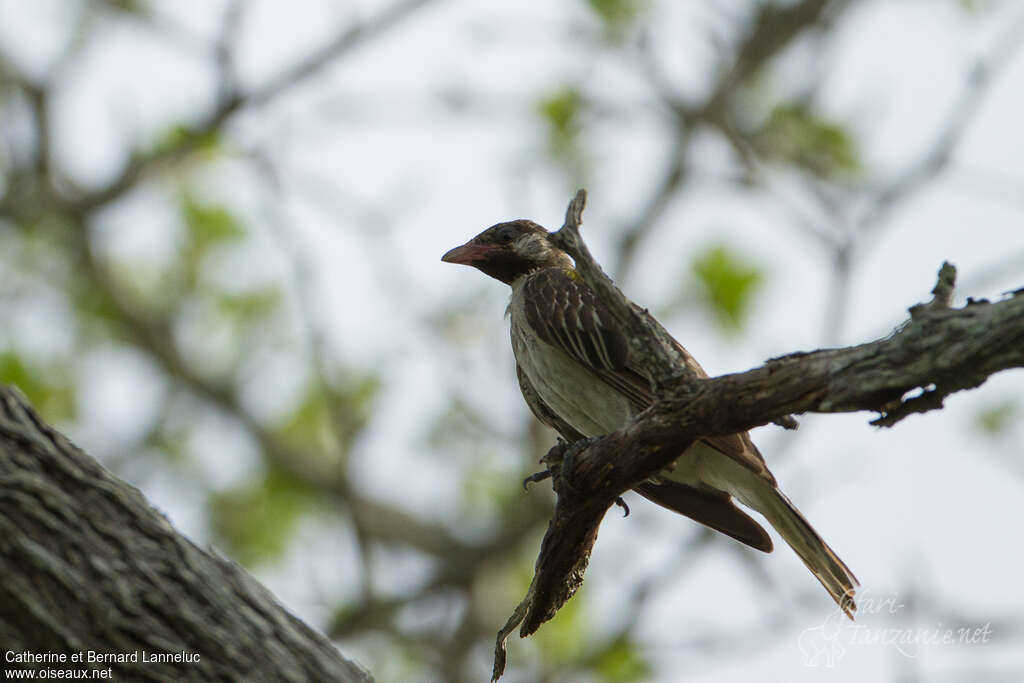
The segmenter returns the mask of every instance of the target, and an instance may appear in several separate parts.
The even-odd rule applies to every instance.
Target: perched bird
[[[625,336],[611,314],[576,272],[571,257],[554,244],[548,231],[530,220],[516,220],[495,225],[441,257],[444,262],[469,265],[512,287],[509,309],[511,337],[521,391],[533,414],[569,442],[607,434],[620,428],[655,401],[647,376],[631,361]],[[703,438],[684,451],[672,466],[634,488],[640,495],[759,550],[770,553],[773,545],[765,529],[733,503],[733,498],[761,514],[797,554],[850,619],[856,608],[853,598],[858,580],[778,487],[760,452],[746,433]],[[686,365],[700,377],[708,377],[688,352],[675,342]]]

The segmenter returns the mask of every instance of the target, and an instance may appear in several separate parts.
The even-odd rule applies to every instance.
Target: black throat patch
[[[501,251],[491,255],[486,259],[473,264],[477,269],[489,276],[509,285],[519,276],[524,275],[537,268],[537,264],[511,251]]]

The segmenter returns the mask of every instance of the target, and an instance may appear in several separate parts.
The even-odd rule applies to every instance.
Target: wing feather
[[[530,275],[524,284],[524,306],[528,324],[546,342],[557,347],[574,359],[594,372],[600,379],[630,400],[637,411],[644,410],[656,400],[648,379],[630,361],[627,341],[616,320],[590,289],[573,272],[558,268],[547,268]],[[763,457],[745,433],[703,438],[707,445],[775,484],[774,478],[768,470]],[[708,375],[683,346],[672,339],[688,368],[702,378]],[[552,426],[550,421],[541,419]]]

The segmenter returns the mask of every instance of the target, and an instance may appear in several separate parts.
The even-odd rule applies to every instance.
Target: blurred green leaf
[[[270,467],[264,476],[255,482],[211,495],[208,506],[211,527],[220,542],[224,543],[232,556],[249,566],[277,558],[285,550],[295,528],[304,515],[310,512],[318,499],[313,491],[278,468]]]
[[[151,444],[165,459],[168,464],[183,466],[191,464],[190,461],[193,455],[187,446],[189,439],[189,433],[185,424],[176,424],[171,421],[167,420],[165,415],[150,438]]]
[[[484,514],[499,513],[513,506],[522,504],[523,496],[522,479],[520,470],[512,471],[495,466],[494,461],[487,452],[478,450],[474,455],[478,456],[462,467],[463,485],[463,495],[460,503],[464,514],[478,518]]]
[[[35,409],[50,421],[71,419],[74,415],[74,399],[72,389],[66,380],[65,373],[58,369],[56,363],[51,364],[45,369],[30,366],[18,353],[12,350],[0,351],[0,384],[14,385],[20,389]]]
[[[578,90],[571,86],[564,86],[539,99],[537,108],[547,130],[548,145],[549,153],[557,160],[571,166],[578,165],[581,161],[580,137],[582,130],[581,120],[584,109],[584,101]]]
[[[332,451],[343,457],[364,429],[372,413],[381,385],[380,377],[371,371],[360,375],[349,375],[325,385],[314,382],[309,385],[303,398],[292,412],[276,426],[275,431],[280,438],[300,448],[317,447],[324,451]]]
[[[861,171],[862,164],[856,142],[848,130],[838,123],[825,119],[802,104],[783,104],[775,107],[767,120],[754,137],[755,145],[764,156],[786,160],[822,177],[832,177],[840,175],[855,175]]]
[[[763,272],[756,266],[745,261],[729,248],[724,245],[715,245],[697,254],[692,263],[692,271],[703,292],[705,305],[710,309],[724,331],[733,333],[738,332],[746,321],[753,299],[764,279]]]
[[[125,330],[124,321],[114,302],[101,290],[93,286],[88,280],[83,280],[80,286],[72,286],[67,290],[71,296],[79,334],[82,341],[89,343],[108,340]]]
[[[190,236],[193,241],[202,247],[228,242],[237,241],[246,235],[246,231],[242,223],[230,209],[220,204],[201,201],[191,194],[186,192],[181,201],[181,212]]]
[[[988,437],[993,438],[1002,436],[1019,421],[1022,413],[1020,402],[1014,398],[1009,398],[1004,400],[990,404],[976,413],[973,422],[973,429]]]
[[[552,128],[564,134],[570,134],[577,128],[577,121],[581,105],[581,98],[579,92],[570,86],[564,86],[541,100],[539,107],[542,114]]]
[[[230,318],[238,324],[245,324],[263,319],[277,310],[281,300],[281,291],[271,286],[238,294],[232,293],[217,293],[217,307],[220,313]]]
[[[970,14],[977,14],[988,8],[991,3],[987,0],[957,0],[957,3],[962,10]]]
[[[159,156],[188,148],[208,154],[214,154],[220,147],[220,139],[216,131],[208,131],[198,134],[188,126],[180,124],[176,124],[167,128],[157,136],[149,150],[150,155]]]
[[[583,615],[584,609],[584,596],[586,592],[584,584],[573,597],[560,608],[553,618],[533,635],[544,655],[544,661],[552,668],[558,668],[579,661],[586,651],[588,637],[586,620]]]
[[[639,0],[586,0],[590,10],[597,14],[613,36],[618,36],[635,21],[643,9],[644,3]]]
[[[331,404],[331,418],[334,428],[334,433],[339,437],[341,452],[346,452],[365,427],[371,416],[382,385],[380,376],[376,372],[368,371],[361,374],[348,373],[339,380],[332,381],[327,389]]]
[[[650,663],[643,656],[633,641],[624,637],[618,639],[604,648],[597,656],[594,663],[594,668],[601,678],[609,683],[631,683],[651,680],[653,671]]]
[[[180,199],[179,210],[186,229],[187,240],[184,246],[180,263],[184,280],[190,287],[195,287],[202,260],[211,248],[239,242],[246,234],[245,225],[228,207],[218,203],[200,200],[192,192],[184,192]]]
[[[112,8],[118,11],[138,16],[147,16],[150,12],[149,3],[144,0],[105,0],[106,4]]]
[[[283,439],[294,444],[308,444],[315,441],[318,436],[322,436],[325,430],[329,428],[329,422],[330,416],[322,393],[315,385],[308,387],[303,399],[286,419],[279,424],[275,431]]]

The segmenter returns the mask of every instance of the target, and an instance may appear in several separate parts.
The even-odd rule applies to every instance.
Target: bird
[[[625,333],[608,308],[580,276],[570,255],[556,245],[550,232],[532,220],[520,219],[495,224],[442,256],[443,262],[470,266],[512,288],[508,308],[511,341],[521,393],[533,415],[571,444],[601,436],[622,428],[657,399],[642,368],[631,359]],[[851,621],[855,611],[856,577],[779,488],[778,483],[747,431],[730,435],[700,438],[678,456],[670,466],[634,487],[634,491],[653,502],[767,554],[773,551],[773,542],[763,526],[736,505],[736,501],[760,514],[793,550]],[[673,339],[683,363],[699,378],[709,377],[692,355]]]

